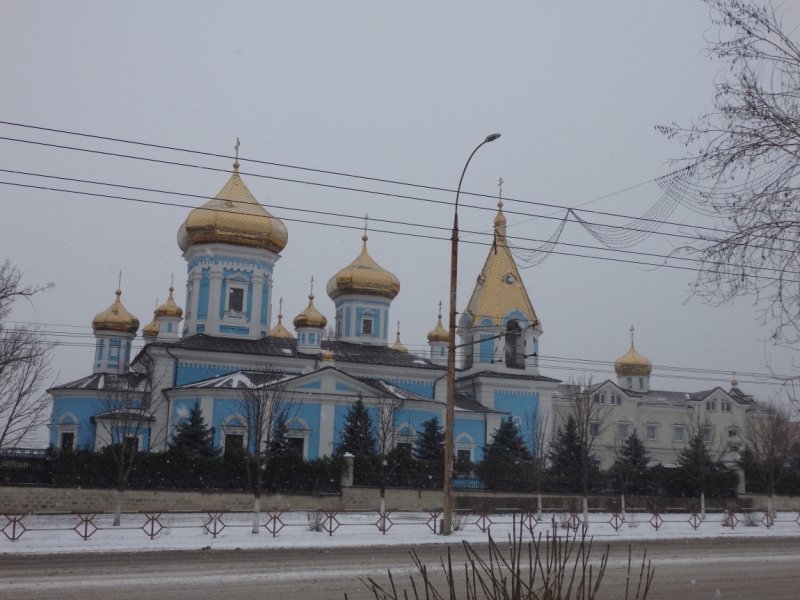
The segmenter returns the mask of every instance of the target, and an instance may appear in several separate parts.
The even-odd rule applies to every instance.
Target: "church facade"
[[[335,453],[348,409],[359,397],[376,417],[382,406],[392,406],[395,443],[413,443],[424,421],[436,415],[444,424],[447,333],[439,317],[428,337],[429,350],[422,357],[409,353],[400,341],[399,330],[392,344],[391,305],[400,292],[400,280],[370,256],[366,231],[356,260],[330,277],[325,290],[332,304],[334,339],[312,289],[307,307],[293,319],[293,334],[283,323],[282,309],[274,319],[275,281],[280,281],[278,262],[289,241],[287,227],[257,202],[238,173],[238,160],[227,183],[213,199],[190,212],[178,232],[178,245],[187,264],[186,306],[177,306],[171,287],[168,300],[156,309],[153,320],[140,330],[145,346],[132,357],[132,344],[139,332],[139,320],[123,306],[119,289],[112,305],[95,317],[92,324],[96,340],[90,376],[49,389],[54,401],[50,422],[50,443],[55,449],[96,448],[123,441],[148,452],[166,450],[175,428],[198,403],[207,422],[214,428],[214,444],[221,449],[248,444],[242,398],[253,391],[279,385],[295,407],[289,427],[294,445],[308,460]],[[502,419],[509,417],[522,426],[535,420],[541,410],[551,410],[551,398],[560,381],[539,374],[539,339],[543,331],[505,239],[506,221],[500,201],[494,223],[496,237],[459,324],[463,367],[458,372],[454,434],[456,457],[476,462]]]

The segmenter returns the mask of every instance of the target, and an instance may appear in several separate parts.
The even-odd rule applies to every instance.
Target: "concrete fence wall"
[[[17,514],[33,512],[77,512],[92,513],[113,511],[116,503],[115,490],[16,486],[0,486],[0,513]],[[129,490],[123,494],[123,510],[127,512],[230,511],[243,511],[252,509],[253,497],[245,493],[217,493]],[[299,495],[266,495],[261,498],[261,510],[374,510],[380,506],[379,488],[344,487],[340,495],[321,496]],[[484,510],[506,508],[531,509],[536,507],[536,497],[532,495],[470,491],[454,493],[455,508]],[[386,506],[388,510],[436,510],[442,508],[443,500],[441,490],[425,490],[388,488],[386,492]],[[543,495],[544,509],[567,509],[580,506],[580,496]],[[741,493],[737,504],[743,508],[767,509],[767,496]],[[800,497],[778,496],[776,509],[781,510],[800,510]],[[682,498],[668,499],[658,499],[666,507],[685,508],[697,500]],[[629,508],[647,508],[652,499],[628,497],[625,504]],[[610,498],[590,497],[589,507],[600,509],[609,507]],[[708,500],[707,508],[724,508],[736,504],[734,500]]]

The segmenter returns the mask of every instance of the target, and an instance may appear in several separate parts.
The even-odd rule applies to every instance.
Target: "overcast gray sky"
[[[508,197],[572,207],[669,173],[668,159],[683,156],[686,149],[656,132],[653,125],[689,122],[711,104],[712,78],[722,67],[701,54],[715,30],[700,0],[608,0],[601,2],[146,2],[141,3],[1,1],[0,6],[0,119],[230,155],[238,135],[245,183],[262,203],[451,227],[451,207],[253,177],[247,172],[453,201],[453,195],[345,179],[249,163],[248,158],[453,188],[469,153],[488,133],[500,132],[503,138],[481,149],[472,162],[463,188],[493,195],[500,176]],[[173,272],[178,303],[184,304],[185,263],[174,238],[189,210],[1,186],[0,253],[26,272],[26,282],[53,282],[56,289],[14,309],[11,319],[46,323],[45,330],[83,335],[58,338],[78,346],[60,346],[54,362],[62,382],[90,373],[91,319],[113,301],[119,269],[123,271],[123,303],[146,325],[157,299],[164,301]],[[550,357],[612,361],[628,350],[630,325],[636,325],[636,348],[656,365],[764,373],[765,354],[771,355],[775,372],[790,372],[791,352],[769,346],[751,299],[714,309],[688,296],[689,272],[554,255],[542,265],[522,272],[545,332],[541,342],[543,373],[566,379],[568,364]],[[54,149],[0,140],[2,168],[211,196],[228,180],[225,173]],[[392,321],[401,320],[403,343],[420,350],[435,323],[438,300],[447,300],[450,243],[373,232],[369,243],[370,255],[400,278],[402,288],[392,307]],[[305,307],[310,276],[318,280],[316,306],[331,319],[334,307],[322,291],[325,281],[359,254],[359,231],[292,222],[290,218],[321,220],[316,216],[270,207],[289,227],[289,242],[275,271],[275,298],[283,296],[286,324]],[[229,169],[231,161],[134,147],[0,126],[0,136],[56,143]],[[639,216],[660,197],[656,183],[593,202],[587,208]],[[203,200],[62,183],[0,172],[0,180],[199,205]],[[461,244],[458,309],[464,308],[489,247]],[[558,222],[509,214],[509,235],[546,240]],[[729,374],[706,381],[666,377],[656,368],[653,388],[690,391],[728,384]],[[490,231],[493,213],[466,208],[459,213],[462,230]],[[672,248],[664,236],[655,236],[634,250],[663,253]],[[571,223],[562,240],[596,246],[589,235]],[[558,211],[509,202],[508,211],[559,215]],[[681,208],[671,218],[691,225],[706,222]],[[743,383],[745,390],[768,397],[772,386]],[[495,207],[492,199],[463,198],[466,203]],[[595,367],[595,379],[609,377],[609,367]],[[421,232],[410,227],[373,225],[378,228]],[[357,220],[323,218],[338,223],[361,225]]]

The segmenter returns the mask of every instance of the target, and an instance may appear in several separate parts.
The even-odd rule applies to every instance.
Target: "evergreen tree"
[[[714,461],[709,451],[704,439],[704,432],[703,428],[698,428],[696,432],[689,441],[689,445],[678,453],[677,463],[692,482],[696,492],[704,493],[711,474],[715,469]]]
[[[207,457],[213,457],[217,454],[213,444],[213,435],[210,428],[207,426],[198,400],[190,410],[189,416],[186,421],[176,425],[172,443],[173,447],[180,448],[187,452],[190,456]]]
[[[347,412],[345,419],[345,423],[342,434],[342,439],[337,449],[338,453],[343,454],[348,452],[356,456],[371,456],[377,453],[377,442],[375,435],[373,421],[363,402],[362,398],[359,396]]]
[[[630,470],[637,472],[641,472],[646,469],[651,459],[643,442],[634,429],[632,434],[624,441],[617,456],[616,463],[621,465]]]
[[[531,459],[531,454],[530,449],[521,435],[518,428],[510,416],[501,422],[500,426],[495,432],[489,445],[483,448],[485,459],[493,458],[497,458],[508,464],[514,464],[529,463]]]
[[[564,428],[557,431],[548,455],[550,463],[550,472],[554,478],[565,486],[565,491],[580,492],[582,488],[583,478],[583,471],[582,467],[584,454],[584,448],[578,430],[577,423],[574,417],[570,415]],[[595,455],[588,455],[588,461],[585,466],[589,482],[599,473],[599,461]]]
[[[415,455],[418,460],[443,460],[444,456],[444,448],[445,436],[442,428],[439,424],[438,417],[435,416],[430,419],[422,423],[423,430],[419,434],[416,441]]]
[[[287,422],[287,416],[282,412],[277,415],[272,440],[270,444],[270,456],[277,457],[284,456],[292,450],[287,441],[289,429]]]

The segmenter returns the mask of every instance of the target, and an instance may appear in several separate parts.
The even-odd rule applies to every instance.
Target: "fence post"
[[[352,487],[354,478],[354,456],[348,452],[343,455],[344,461],[344,467],[342,471],[340,481],[341,487]]]

